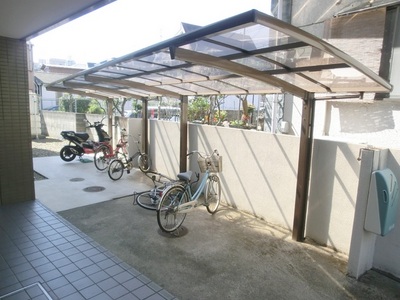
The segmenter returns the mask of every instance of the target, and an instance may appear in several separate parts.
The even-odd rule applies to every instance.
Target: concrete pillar
[[[376,236],[375,234],[364,230],[370,182],[372,172],[386,167],[388,149],[360,149],[361,164],[360,169],[358,190],[357,194],[355,212],[352,234],[348,264],[348,275],[357,279],[367,271],[371,269],[373,265],[373,260],[375,248]]]

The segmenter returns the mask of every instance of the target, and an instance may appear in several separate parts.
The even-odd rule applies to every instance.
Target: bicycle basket
[[[198,162],[200,169],[200,170],[203,174],[206,170],[209,170],[209,172],[221,172],[222,170],[222,156],[212,155],[212,156],[204,158],[205,157],[200,157],[198,158]]]

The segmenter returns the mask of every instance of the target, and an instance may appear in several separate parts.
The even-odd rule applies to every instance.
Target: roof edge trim
[[[30,33],[26,36],[21,38],[20,40],[29,40],[56,28],[69,22],[89,13],[113,2],[118,1],[116,0],[100,0],[95,3],[80,10],[68,16],[61,20],[55,22],[45,27]]]

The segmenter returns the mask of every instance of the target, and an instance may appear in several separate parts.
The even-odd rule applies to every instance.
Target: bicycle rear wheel
[[[158,224],[161,230],[165,232],[172,232],[179,228],[182,224],[187,214],[178,212],[178,206],[189,201],[189,198],[187,193],[183,187],[179,185],[174,185],[169,188],[164,192],[158,207],[157,210],[157,218]]]
[[[205,201],[205,205],[209,213],[214,214],[217,210],[219,206],[220,202],[221,194],[221,187],[219,177],[216,175],[210,175],[208,179],[207,180],[207,185]]]
[[[111,155],[109,147],[105,146],[101,146],[97,149],[96,149],[94,157],[94,163],[96,168],[101,171],[105,170],[108,166],[109,162],[111,158]]]
[[[151,168],[151,161],[149,155],[145,154],[140,154],[138,158],[138,165],[140,170],[145,173],[149,171]]]
[[[124,165],[121,160],[116,159],[111,162],[109,166],[108,173],[109,177],[113,180],[118,180],[122,177],[124,170]]]
[[[151,190],[142,192],[136,195],[136,201],[139,206],[146,209],[152,210],[156,210],[160,202],[162,195],[163,190],[159,189],[153,189]]]

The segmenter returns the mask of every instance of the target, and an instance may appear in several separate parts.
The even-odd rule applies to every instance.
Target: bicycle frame
[[[109,151],[110,149],[109,154],[108,154],[104,157],[108,159],[115,157],[119,154],[123,154],[124,155],[128,154],[127,147],[125,146],[129,143],[126,141],[124,141],[122,135],[116,146],[113,150],[111,144],[108,145]],[[122,149],[122,152],[119,151]]]
[[[122,162],[126,168],[127,164],[132,161],[137,157],[142,154],[143,154],[140,150],[139,146],[139,142],[137,141],[134,142],[137,143],[137,151],[133,155],[128,158],[125,156],[129,153],[126,151],[126,147],[124,150],[125,150],[122,154],[124,157],[124,161]]]
[[[206,186],[207,181],[210,175],[210,171],[208,170],[207,169],[203,176],[195,192],[192,194],[190,186],[190,183],[187,183],[183,186],[185,191],[189,196],[190,200],[186,203],[182,204],[179,205],[177,213],[188,213],[192,211],[196,208],[198,207],[199,202],[198,200],[200,196],[204,190]],[[180,202],[183,199],[179,199]]]

